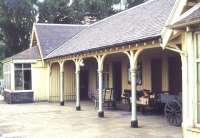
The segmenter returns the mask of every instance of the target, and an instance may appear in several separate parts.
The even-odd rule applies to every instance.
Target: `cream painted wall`
[[[42,61],[37,61],[37,63],[33,64],[32,65],[32,88],[34,92],[34,101],[46,101],[48,100],[49,86],[49,74],[48,69],[47,67],[43,65]]]
[[[183,114],[184,119],[183,122],[183,130],[184,138],[199,138],[200,136],[200,129],[199,131],[200,126],[198,120],[199,117],[198,108],[200,108],[198,105],[198,76],[197,78],[199,71],[198,73],[197,63],[199,63],[199,59],[197,56],[197,49],[195,48],[199,48],[199,42],[198,38],[200,37],[200,33],[199,32],[195,32],[187,31],[189,32],[185,32],[182,37],[183,41],[183,50],[187,52],[187,56],[185,61],[185,57],[183,55],[184,69],[183,67],[184,71],[183,77],[184,77],[183,81],[184,85],[183,88],[185,88],[183,95]],[[193,29],[196,31],[198,31],[198,29]],[[185,79],[187,76],[187,80]]]
[[[151,61],[154,59],[161,59],[162,65],[161,64],[162,72],[162,91],[169,91],[169,85],[168,62],[168,58],[172,56],[174,56],[175,53],[167,53],[170,51],[166,52],[166,51],[164,52],[157,49],[149,51],[148,50],[141,54],[142,67],[143,71],[143,83],[141,88],[144,89],[152,90],[151,85]]]
[[[143,55],[142,53],[139,60],[143,61],[142,62],[142,85],[138,85],[137,88],[137,90],[141,90],[146,89],[151,90],[151,60],[154,58],[161,58],[162,60],[162,89],[163,91],[167,91],[169,90],[168,73],[168,55],[166,54],[159,54],[160,50],[156,55],[156,51],[153,55],[147,51]],[[122,91],[123,93],[124,89],[131,89],[131,85],[128,82],[128,73],[129,61],[127,57],[125,56],[117,56],[117,53],[115,57],[109,56],[106,59],[104,63],[105,64],[109,64],[109,87],[111,88],[113,87],[112,82],[112,62],[117,61],[121,61],[122,71]]]
[[[75,66],[73,62],[65,62],[64,67],[64,100],[67,101],[74,101],[76,96],[75,87]]]
[[[49,95],[49,102],[58,102],[60,99],[60,67],[58,63],[53,63],[51,66],[51,73],[50,75],[51,83]]]
[[[127,58],[124,58],[120,60],[124,60],[121,62],[122,68],[122,91],[124,91],[124,89],[131,89],[131,86],[128,82],[128,74],[129,62]],[[111,63],[111,67],[112,69],[112,65]],[[112,75],[112,72],[111,73]],[[111,79],[112,81],[112,78]]]
[[[34,63],[30,64],[32,65],[31,69],[32,73],[32,89],[34,93],[34,101],[46,101],[48,100],[49,86],[49,81],[48,77],[49,77],[48,69],[43,63],[41,60],[39,60]],[[10,64],[11,66],[11,91],[12,91],[16,90],[14,88],[15,83],[14,82],[14,63],[11,61],[8,62],[3,64]]]
[[[169,91],[169,75],[168,72],[169,74],[168,68],[169,70],[168,65],[168,57],[167,56],[163,56],[162,59],[162,91]]]
[[[155,58],[161,58],[162,60],[162,90],[164,91],[168,91],[169,87],[168,80],[168,57],[169,55],[163,52],[162,55],[160,50],[154,49],[153,52],[148,50],[141,54],[140,58],[138,59],[142,61],[142,85],[137,85],[137,90],[141,90],[146,89],[151,90],[151,60]],[[122,92],[126,89],[131,89],[131,87],[129,83],[128,82],[128,73],[129,61],[125,54],[114,54],[116,55],[111,55],[107,56],[104,62],[104,66],[107,64],[109,67],[109,88],[113,88],[112,79],[112,63],[115,61],[121,61],[122,71]],[[75,100],[75,67],[73,62],[66,62],[64,65],[64,90],[65,100]],[[50,99],[49,100],[49,101],[53,102],[57,102],[59,101],[60,89],[59,91],[60,84],[59,86],[60,80],[60,68],[58,63],[54,63],[51,68],[51,90],[49,94]],[[96,60],[85,60],[85,66],[80,68],[88,70],[89,74],[89,83],[88,90],[89,90],[88,94],[90,98],[97,93],[96,82],[97,78],[97,65]]]
[[[89,70],[89,97],[92,98],[90,97],[95,96],[93,95],[97,93],[97,87],[96,89],[97,85],[96,82],[97,84],[97,78],[96,80],[97,74],[97,67],[92,67],[92,64]]]
[[[85,66],[80,69],[84,69],[88,70],[88,76],[89,74],[88,78],[89,76],[88,81],[89,81],[88,84],[88,95],[90,99],[91,97],[96,95],[97,93],[97,88],[98,90],[97,86],[96,82],[97,84],[97,63],[96,59],[85,59]]]
[[[12,77],[14,76],[13,73],[12,67],[13,63],[10,61],[8,62],[3,63],[3,73],[4,85],[5,89],[10,90],[14,90],[14,81],[11,79],[15,79]]]
[[[67,101],[74,101],[76,97],[75,86],[75,66],[73,62],[66,61],[64,65],[64,100]],[[59,86],[60,80],[60,71],[59,64],[57,63],[53,63],[51,69],[51,90],[49,94],[50,99],[48,100],[51,102],[59,102],[60,92],[60,84]],[[90,99],[92,95],[93,96],[97,89],[96,86],[96,80],[97,66],[95,62],[89,60],[85,66],[80,69],[84,69],[88,70],[89,74],[89,84],[88,88],[89,92],[88,92]]]
[[[142,66],[142,87],[141,85],[140,90],[144,89],[151,90],[151,58],[146,57],[142,56],[141,58]]]
[[[200,132],[199,128],[193,128],[195,129],[190,128],[186,128],[188,129],[183,129],[183,134],[184,138],[199,138],[200,136]]]

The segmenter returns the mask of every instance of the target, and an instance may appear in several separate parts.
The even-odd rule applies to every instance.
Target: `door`
[[[88,71],[86,70],[81,70],[80,73],[80,99],[83,100],[87,100],[88,98],[88,80],[89,76],[88,75]]]
[[[157,93],[162,91],[162,63],[161,59],[153,59],[151,62],[151,75],[152,91],[153,93]]]
[[[122,79],[121,74],[121,62],[113,62],[112,67],[113,84],[113,96],[115,101],[120,101],[121,99],[121,88],[122,90],[121,86],[122,88],[121,84],[122,82],[121,77]]]
[[[169,77],[169,92],[173,94],[179,94],[182,90],[182,79],[181,64],[181,59],[178,57],[170,57],[168,60],[168,65],[169,75],[168,73]]]

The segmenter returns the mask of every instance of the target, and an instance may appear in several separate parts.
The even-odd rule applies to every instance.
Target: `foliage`
[[[127,0],[127,8],[130,8],[138,5],[148,0]]]
[[[40,2],[38,5],[39,18],[39,22],[57,23],[71,23],[72,21],[73,20],[69,18],[71,17],[69,16],[71,12],[72,12],[70,7],[69,4],[70,1],[68,0],[45,0],[44,2]]]
[[[36,11],[35,5],[34,4],[38,1],[34,0],[0,0],[0,17],[1,15],[0,22],[0,28],[1,32],[0,33],[0,41],[1,41],[6,45],[5,52],[5,56],[10,56],[23,50],[29,47],[29,40],[33,22],[35,21]]]
[[[115,13],[116,12],[113,8],[113,6],[114,4],[119,3],[120,0],[73,0],[72,4],[70,6],[69,4],[69,0],[44,0],[46,1],[40,3],[39,6],[39,22],[59,23],[73,23],[80,24],[83,19],[84,16],[88,14],[92,14],[96,16],[97,18],[98,19],[102,19]]]
[[[5,56],[10,56],[21,51],[29,47],[30,34],[32,29],[32,25],[36,18],[39,12],[39,22],[58,23],[67,23],[78,24],[82,23],[83,17],[88,14],[91,14],[97,17],[97,20],[99,20],[109,16],[117,12],[113,7],[114,4],[118,4],[121,0],[73,0],[72,4],[69,6],[70,0],[45,0],[42,2],[38,2],[38,0],[0,0],[0,41],[7,46],[1,50],[6,50],[5,51]],[[127,0],[128,8],[140,4],[146,0]],[[1,49],[1,45],[0,48]]]
[[[77,13],[82,17],[87,14],[92,14],[96,16],[98,20],[102,19],[111,15],[117,12],[113,7],[114,4],[117,4],[121,1],[119,0],[74,0],[73,4],[72,2],[72,7],[75,12],[76,13]]]

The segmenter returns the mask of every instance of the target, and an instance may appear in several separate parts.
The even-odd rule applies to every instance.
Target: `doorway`
[[[170,57],[168,60],[169,78],[169,91],[171,94],[175,94],[175,95],[179,94],[182,90],[182,78],[181,65],[182,67],[181,63],[181,59],[178,57]]]
[[[151,76],[152,88],[152,92],[154,93],[158,93],[162,91],[162,63],[161,59],[152,59],[151,64]]]
[[[121,85],[122,81],[121,79],[122,79],[121,73],[122,75],[121,70],[121,62],[113,62],[112,65],[112,71],[113,87],[113,95],[114,101],[120,101],[121,99],[121,95],[122,83]]]
[[[88,92],[88,80],[89,76],[87,75],[89,75],[88,70],[81,70],[80,73],[80,100],[88,100],[89,99]]]

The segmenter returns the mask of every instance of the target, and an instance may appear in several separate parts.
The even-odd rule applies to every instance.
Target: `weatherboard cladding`
[[[61,24],[47,24],[37,23],[36,25],[35,23],[36,32],[40,43],[41,49],[41,51],[43,55],[44,58],[46,56],[55,49],[62,45],[64,42],[70,39],[82,30],[89,26],[83,25],[79,25]]]
[[[83,51],[105,47],[123,43],[146,39],[149,38],[158,37],[161,35],[161,31],[165,25],[166,22],[175,3],[175,0],[150,0],[140,5],[121,12],[110,17],[104,19],[90,26],[79,33],[71,39],[67,41],[61,46],[48,55],[47,58],[51,58],[76,53]]]

